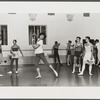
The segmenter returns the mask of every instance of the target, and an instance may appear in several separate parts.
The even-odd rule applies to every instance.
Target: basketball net
[[[29,13],[29,19],[32,21],[36,20],[36,18],[37,14]]]
[[[66,17],[67,15],[67,19],[69,22],[73,21],[74,14],[67,14]]]
[[[35,42],[37,37],[38,36],[34,33],[33,32],[32,39],[33,44],[35,44]]]

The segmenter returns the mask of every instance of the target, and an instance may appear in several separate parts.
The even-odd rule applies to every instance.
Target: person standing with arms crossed
[[[67,49],[66,47],[67,51],[66,60],[66,64],[69,66],[71,62],[70,55],[71,57],[71,50],[70,49],[72,42],[70,39],[67,44]]]
[[[59,44],[56,40],[55,43],[53,47],[53,51],[54,59],[55,65],[56,63],[56,58],[57,58],[60,65],[61,67],[62,65],[60,61],[59,52],[58,54],[58,49],[60,45],[60,42]]]

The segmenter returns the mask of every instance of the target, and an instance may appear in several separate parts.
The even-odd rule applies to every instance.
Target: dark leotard
[[[75,55],[76,57],[80,57],[80,56],[82,53],[82,45],[81,44],[79,45],[76,44],[75,47]]]

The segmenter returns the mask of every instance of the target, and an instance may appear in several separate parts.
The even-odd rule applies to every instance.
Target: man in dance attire
[[[75,68],[78,67],[79,67],[79,73],[81,69],[81,59],[83,47],[81,41],[80,43],[81,38],[80,37],[76,37],[76,42],[74,46],[75,50],[75,54],[74,59],[73,69],[72,73],[76,72],[75,71]]]
[[[43,41],[46,37],[47,36],[43,33],[41,33],[40,32],[39,37],[36,44],[35,45],[32,41],[32,47],[34,48],[36,56],[35,59],[35,64],[38,75],[36,78],[41,78],[40,68],[38,66],[40,60],[41,60],[50,68],[51,68],[54,73],[56,77],[58,77],[58,73],[56,71],[52,66],[52,65],[49,64],[44,54],[43,47]]]

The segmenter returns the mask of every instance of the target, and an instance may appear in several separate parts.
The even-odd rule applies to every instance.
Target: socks
[[[39,77],[41,77],[40,70],[39,68],[35,69],[37,70],[38,76]]]

